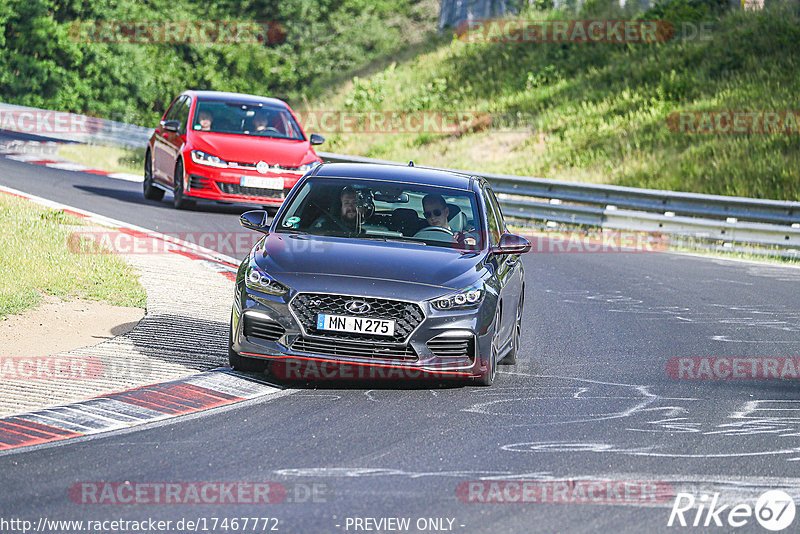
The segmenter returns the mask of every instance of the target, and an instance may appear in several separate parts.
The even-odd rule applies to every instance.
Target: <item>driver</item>
[[[356,233],[360,232],[360,223],[363,215],[360,211],[358,205],[358,196],[356,191],[353,187],[347,186],[340,191],[338,206],[335,206],[335,219],[328,215],[324,215],[317,220],[313,225],[314,228],[327,232],[337,233],[345,231]]]
[[[253,118],[252,123],[253,131],[261,133],[266,131],[268,127],[269,121],[266,112],[257,112]]]
[[[449,210],[443,197],[437,194],[428,194],[422,199],[423,213],[429,226],[440,227],[451,230],[448,222]]]

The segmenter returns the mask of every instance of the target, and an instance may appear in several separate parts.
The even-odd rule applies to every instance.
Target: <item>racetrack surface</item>
[[[4,517],[63,519],[199,519],[245,517],[278,517],[281,532],[354,532],[354,518],[410,518],[413,533],[419,518],[448,518],[442,526],[460,532],[527,532],[666,531],[674,498],[639,504],[554,503],[466,503],[458,484],[482,480],[553,481],[596,480],[653,482],[696,496],[719,494],[719,503],[753,505],[764,490],[784,489],[800,503],[800,380],[678,380],[667,375],[667,362],[674,357],[797,357],[800,346],[800,269],[659,252],[641,253],[542,253],[525,255],[527,289],[520,364],[502,368],[493,388],[433,384],[387,385],[356,383],[290,387],[292,394],[252,401],[133,429],[0,456],[0,509]],[[202,205],[195,211],[174,211],[168,203],[144,201],[140,184],[0,159],[0,184],[161,232],[239,232],[240,207]],[[289,491],[281,504],[253,505],[84,504],[68,489],[77,483],[95,481],[168,482],[279,482]],[[741,531],[760,530],[753,517]],[[315,483],[320,495],[304,499]]]

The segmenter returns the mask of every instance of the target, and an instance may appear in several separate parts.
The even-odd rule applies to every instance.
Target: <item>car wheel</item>
[[[489,357],[487,363],[487,372],[477,379],[477,384],[483,386],[491,386],[493,383],[495,378],[498,360],[497,362],[499,336],[500,314],[500,308],[498,305],[494,320],[495,330],[492,337],[491,347]]]
[[[520,350],[522,313],[523,313],[523,298],[521,294],[519,305],[517,309],[514,330],[512,337],[511,348],[509,352],[499,363],[503,365],[513,365],[517,363],[517,357]]]
[[[264,360],[244,357],[233,350],[232,337],[232,321],[229,328],[228,353],[229,364],[234,370],[248,372],[265,372],[267,368],[267,362]]]
[[[191,209],[195,204],[195,202],[187,198],[184,192],[183,181],[184,169],[182,161],[180,159],[176,164],[174,176],[173,199],[173,206],[177,209]]]
[[[153,184],[152,161],[152,157],[150,151],[148,150],[145,156],[144,170],[143,191],[144,197],[149,200],[161,201],[164,195],[164,191]]]

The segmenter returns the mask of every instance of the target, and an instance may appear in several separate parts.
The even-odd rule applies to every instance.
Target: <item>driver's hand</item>
[[[454,240],[459,244],[463,246],[473,246],[477,243],[476,239],[467,232],[463,231],[464,232],[456,232],[454,235]]]

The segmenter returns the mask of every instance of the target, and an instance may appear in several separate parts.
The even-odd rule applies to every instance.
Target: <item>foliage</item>
[[[612,3],[595,2],[577,17],[671,19],[675,36],[663,43],[518,43],[449,41],[432,51],[398,63],[389,76],[385,71],[360,85],[380,80],[383,109],[451,109],[488,111],[494,118],[490,130],[458,135],[414,133],[375,135],[352,134],[331,136],[329,150],[421,164],[558,179],[741,196],[800,200],[800,133],[676,133],[668,128],[667,117],[679,111],[777,111],[800,110],[800,28],[797,2],[781,3],[760,11],[735,10],[717,13],[716,3],[703,0],[669,0],[641,14],[618,12]],[[531,10],[524,15],[537,20],[563,20],[577,16],[568,12]],[[338,101],[349,98],[351,89],[344,85],[339,94],[311,106],[335,109]]]
[[[189,0],[150,0],[143,2],[104,0],[0,0],[0,100],[16,104],[77,112],[145,125],[154,125],[175,94],[187,88],[243,92],[280,97],[293,101],[314,97],[343,77],[347,78],[376,61],[388,58],[410,43],[424,41],[436,26],[436,3],[429,0],[287,0],[281,2],[218,0],[200,3]],[[92,42],[78,24],[94,21],[275,21],[286,30],[285,40],[275,43],[148,43]]]

